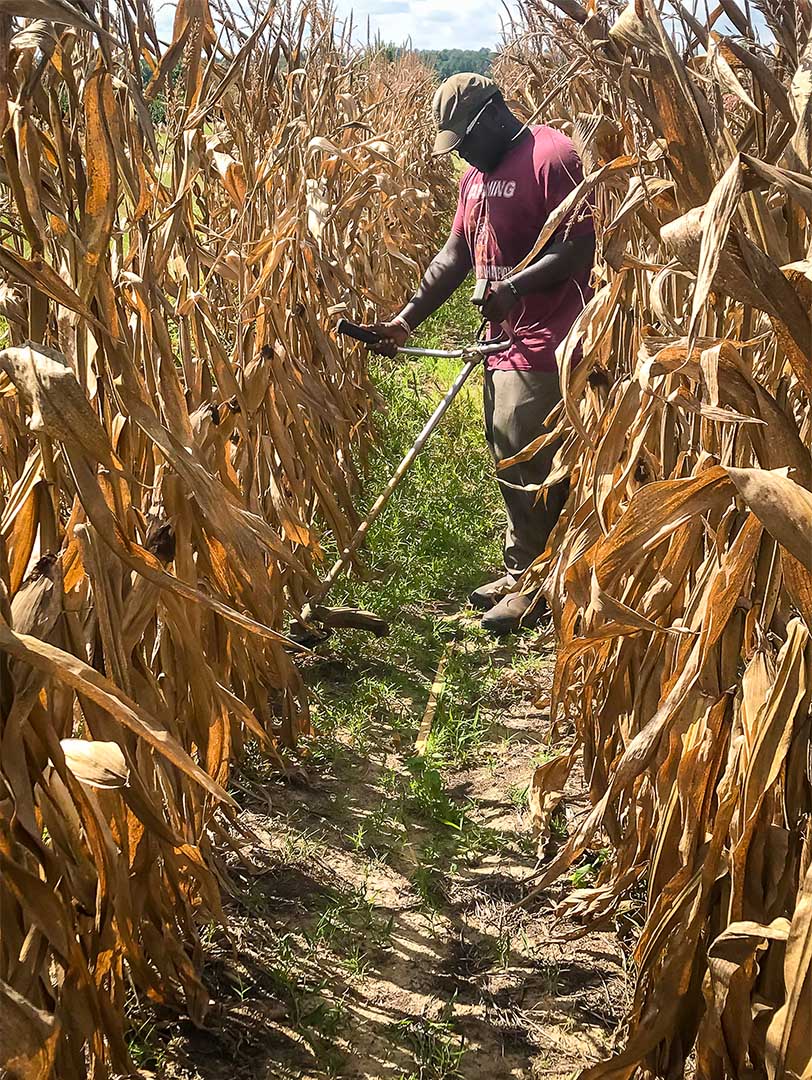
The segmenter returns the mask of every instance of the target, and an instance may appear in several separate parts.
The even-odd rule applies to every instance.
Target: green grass
[[[369,752],[380,727],[400,733],[404,741],[414,735],[418,709],[424,701],[443,648],[455,628],[447,623],[448,612],[464,603],[468,592],[500,564],[503,510],[482,428],[481,375],[475,373],[371,530],[364,552],[365,579],[347,577],[337,585],[328,602],[372,609],[390,622],[391,634],[379,642],[356,632],[340,632],[327,645],[335,660],[347,668],[346,682],[336,684],[334,663],[322,678],[317,669],[310,680],[315,725],[322,738],[313,742],[314,755],[330,755],[323,737],[342,730],[359,753]],[[356,504],[362,509],[372,504],[456,374],[459,361],[374,358],[373,374],[387,407],[380,420],[365,482]],[[481,656],[461,656],[449,665],[443,715],[439,719],[439,751],[447,762],[449,746],[465,753],[471,744],[459,728],[467,723],[477,727],[467,708],[482,687]],[[427,347],[447,346],[474,338],[478,323],[465,285],[443,310],[426,323],[417,340]]]
[[[381,802],[360,823],[354,820],[345,837],[348,847],[361,854],[402,866],[409,855],[412,885],[428,906],[439,904],[450,871],[476,856],[499,849],[500,836],[471,822],[468,807],[448,795],[443,771],[475,762],[488,737],[489,724],[477,703],[497,678],[489,648],[453,648],[449,655],[443,689],[425,758],[409,757],[439,660],[452,638],[467,638],[480,647],[482,635],[478,628],[463,630],[448,616],[466,603],[468,591],[500,566],[503,509],[483,431],[481,374],[475,372],[371,531],[363,554],[366,576],[343,579],[328,602],[369,608],[389,621],[392,633],[380,641],[356,632],[337,632],[321,650],[326,662],[308,670],[315,734],[307,747],[314,765],[347,768],[349,753],[361,768],[375,761],[384,767]],[[364,486],[356,504],[363,510],[373,502],[459,370],[459,360],[398,358],[394,360],[373,359],[373,376],[387,407],[381,416]],[[443,310],[425,324],[416,340],[426,348],[449,348],[474,340],[479,323],[467,283]],[[386,762],[394,747],[405,761],[395,770]]]
[[[386,617],[429,598],[459,598],[500,560],[499,537],[502,509],[482,428],[481,374],[474,373],[370,533],[365,557],[375,576],[371,582],[353,584],[343,590],[347,601],[372,607]],[[372,375],[388,406],[378,425],[377,442],[358,507],[369,506],[388,479],[462,366],[459,360],[399,357],[394,360],[374,358]],[[414,342],[428,348],[448,348],[474,339],[478,325],[476,314],[467,299],[468,287],[464,285],[442,311],[426,322]]]
[[[427,743],[426,758],[439,766],[464,766],[476,760],[487,739],[490,722],[485,719],[479,707],[471,711],[464,706],[447,703],[444,699],[439,708]]]
[[[528,800],[529,784],[512,783],[508,789],[507,796],[512,805],[518,810],[523,810],[527,808]]]
[[[414,1054],[416,1070],[409,1074],[401,1074],[400,1080],[458,1080],[461,1076],[459,1067],[466,1052],[463,1037],[456,1032],[453,1023],[453,1002],[448,1002],[437,1019],[431,1019],[425,1016],[400,1021],[392,1026],[393,1036]]]

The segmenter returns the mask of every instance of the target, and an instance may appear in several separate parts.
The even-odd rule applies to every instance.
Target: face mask
[[[458,152],[462,158],[481,172],[486,173],[492,172],[500,163],[504,156],[506,147],[501,140],[492,136],[487,141],[476,139],[476,145],[467,146],[463,145]]]

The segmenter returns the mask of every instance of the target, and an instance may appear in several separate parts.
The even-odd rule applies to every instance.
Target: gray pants
[[[543,420],[561,397],[558,374],[538,371],[486,370],[484,381],[484,409],[486,438],[495,462],[514,456],[544,431]],[[567,497],[568,482],[564,481],[539,494],[536,490],[525,491],[499,484],[507,511],[507,528],[505,542],[505,566],[508,574],[518,577],[545,548],[548,537],[557,521]],[[547,477],[558,444],[542,449],[530,460],[498,472],[500,478],[516,485],[540,484]]]

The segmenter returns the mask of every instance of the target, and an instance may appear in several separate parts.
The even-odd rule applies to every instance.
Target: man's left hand
[[[510,313],[518,303],[516,296],[505,281],[496,281],[491,287],[491,291],[481,309],[483,317],[492,323],[504,323]]]

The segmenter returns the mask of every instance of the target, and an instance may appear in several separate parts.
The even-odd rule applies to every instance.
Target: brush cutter
[[[374,613],[351,608],[331,608],[323,606],[323,601],[364,542],[370,528],[377,518],[472,373],[484,358],[502,351],[511,344],[505,339],[477,340],[474,344],[453,350],[424,349],[415,347],[404,347],[397,350],[400,355],[465,360],[464,366],[382,491],[314,595],[303,609],[299,622],[307,640],[317,640],[319,633],[314,634],[313,623],[328,629],[340,627],[366,629],[381,637],[389,632],[388,624]],[[368,329],[341,319],[337,327],[337,333],[369,345],[379,344],[380,337]],[[297,639],[302,640],[302,632],[297,632]],[[484,331],[484,322],[479,334]]]

